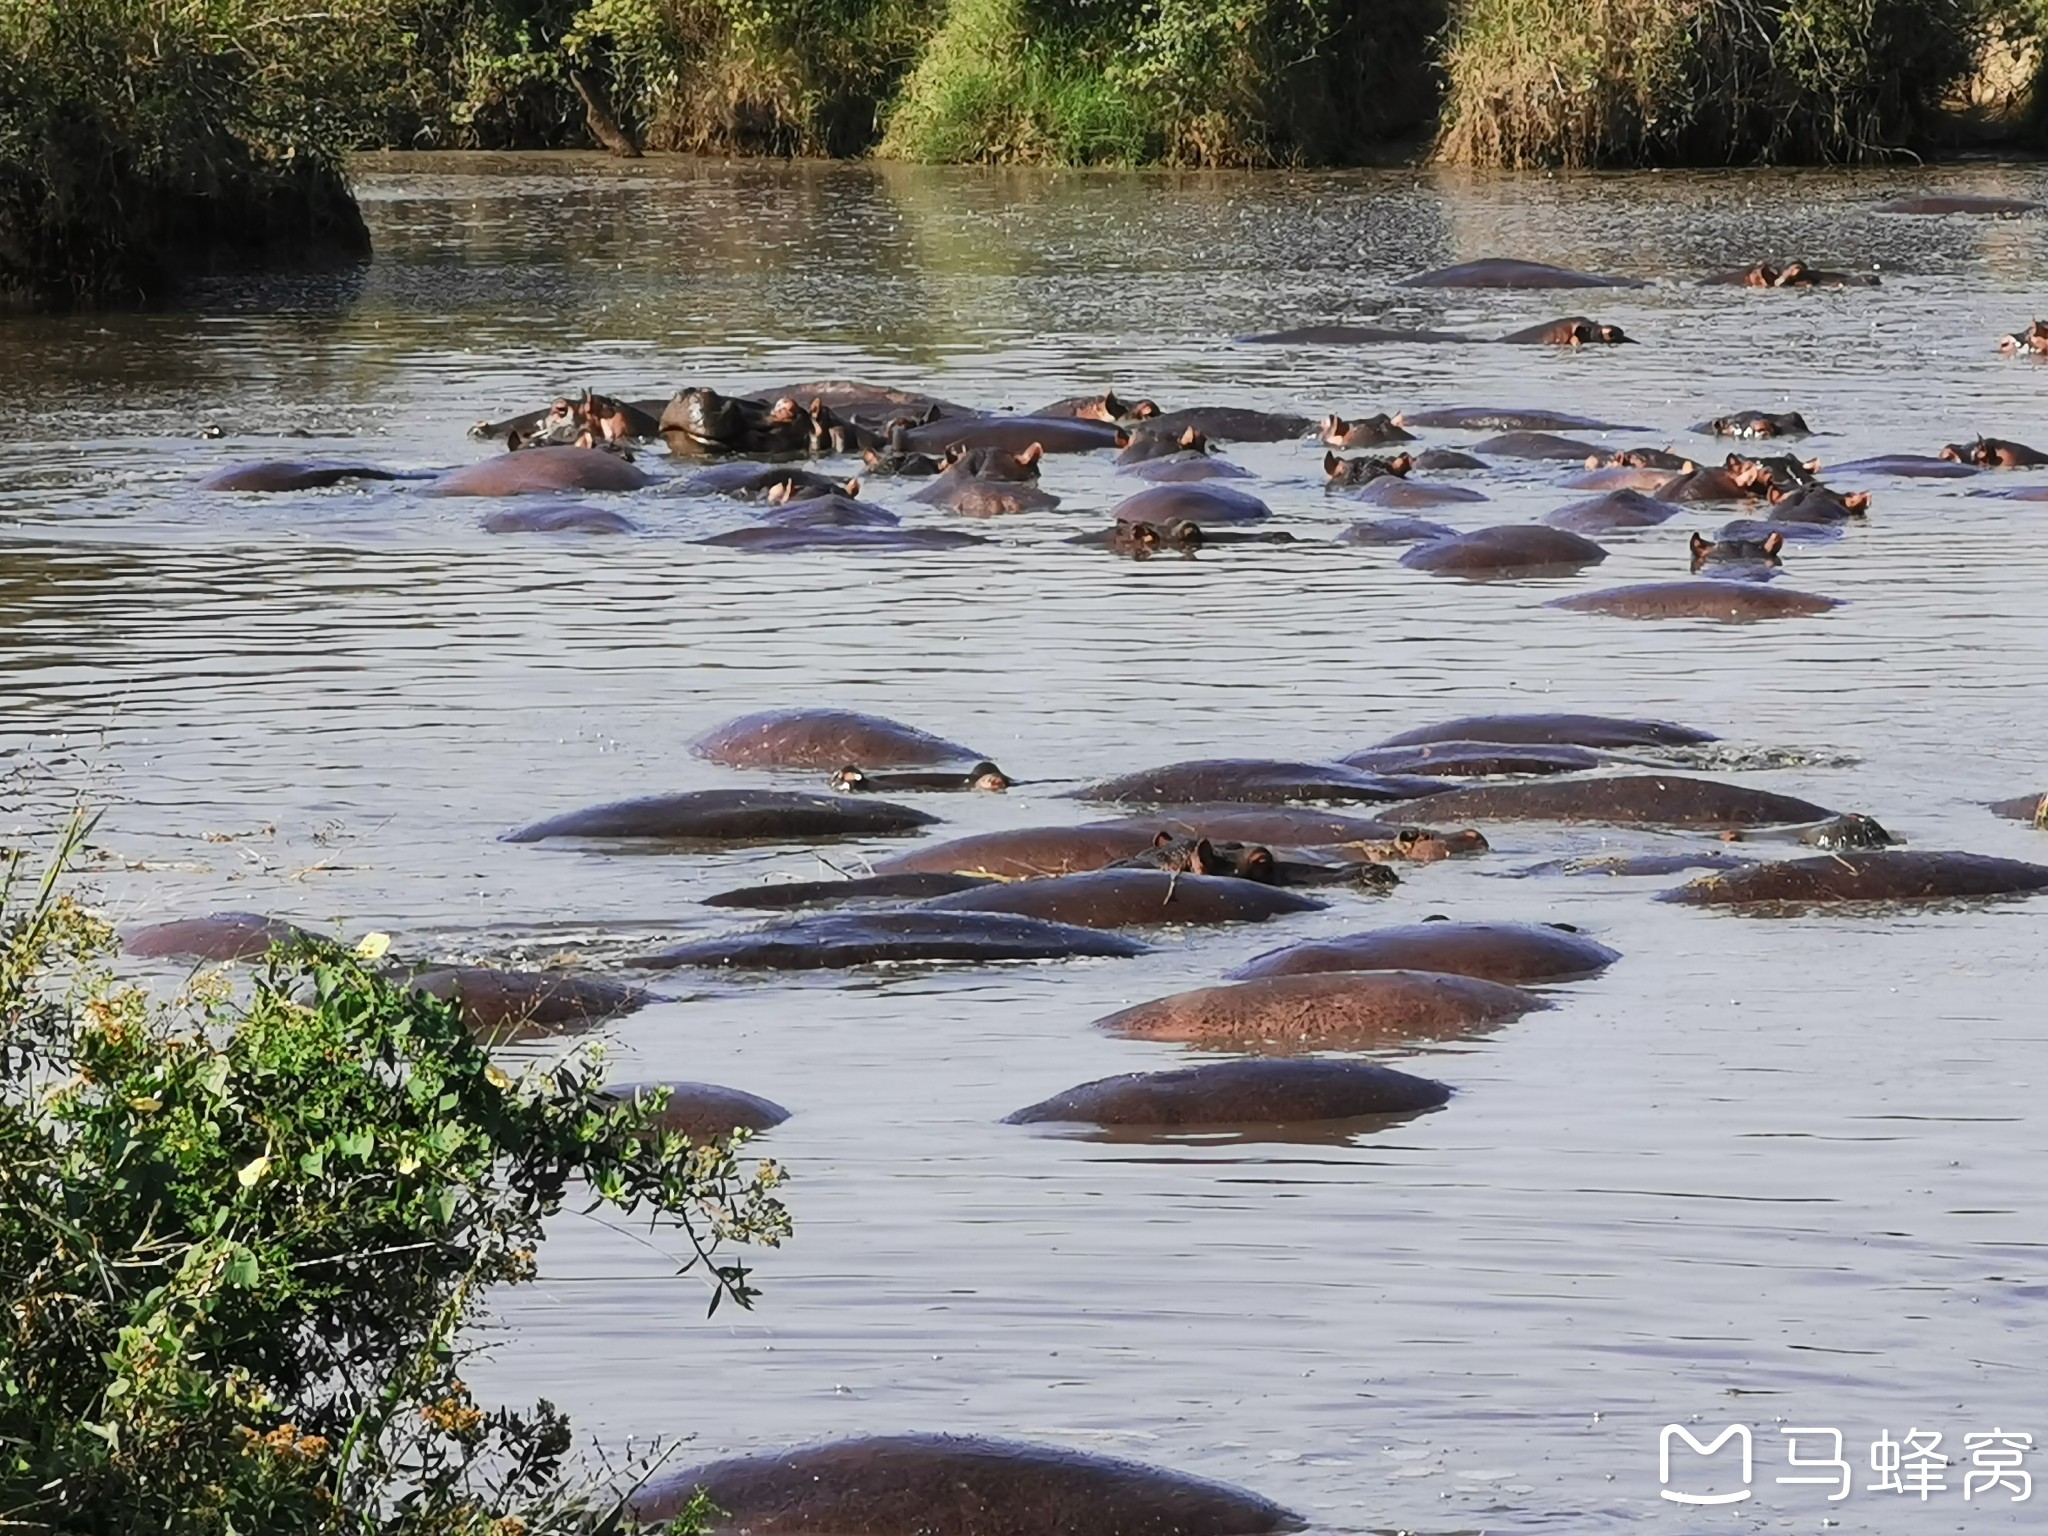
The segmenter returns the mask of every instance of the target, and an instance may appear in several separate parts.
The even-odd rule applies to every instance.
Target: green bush
[[[1945,100],[1975,66],[1991,21],[1979,0],[1459,0],[1445,51],[1447,94],[1437,159],[1472,166],[1575,166],[1843,161],[1867,158],[1932,131]]]
[[[363,954],[316,948],[276,957],[241,998],[211,972],[166,1004],[108,975],[106,928],[62,892],[56,871],[31,888],[15,863],[0,889],[0,1280],[11,1306],[0,1326],[0,1503],[11,1530],[137,1536],[328,1533],[483,1536],[587,1530],[617,1504],[569,1475],[569,1427],[546,1402],[527,1413],[480,1408],[461,1381],[466,1334],[492,1287],[531,1279],[546,1218],[573,1196],[680,1227],[719,1298],[750,1302],[749,1271],[719,1254],[725,1241],[776,1242],[788,1231],[774,1164],[743,1161],[739,1143],[698,1146],[651,1128],[652,1109],[604,1098],[589,1055],[512,1080],[468,1037],[454,1008],[381,979]]]

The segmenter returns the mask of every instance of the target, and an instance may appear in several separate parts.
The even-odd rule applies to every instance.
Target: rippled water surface
[[[1028,782],[1004,797],[928,797],[947,834],[1092,815],[1060,794],[1079,779],[1192,756],[1334,757],[1408,726],[1474,710],[1552,708],[1663,715],[1799,756],[1744,780],[1872,815],[1917,846],[2048,858],[2048,841],[1982,802],[2048,788],[2048,545],[2035,504],[1971,497],[1982,482],[1874,479],[1870,525],[1789,555],[1784,583],[1848,600],[1830,616],[1751,626],[1632,623],[1545,608],[1560,594],[1684,572],[1683,536],[1723,508],[1610,540],[1606,565],[1573,578],[1474,585],[1431,578],[1328,538],[1368,508],[1324,495],[1311,443],[1233,448],[1298,543],[1133,564],[1062,544],[1132,488],[1101,458],[1059,458],[1044,480],[1066,505],[982,528],[996,543],[948,553],[762,556],[687,544],[745,513],[657,488],[617,500],[645,531],[614,539],[483,534],[479,505],[390,486],[256,498],[195,493],[208,469],[261,457],[351,456],[416,469],[477,458],[463,429],[588,383],[628,397],[826,376],[876,377],[994,408],[1096,389],[1344,414],[1465,403],[1555,406],[1645,428],[1603,439],[1718,451],[1685,426],[1735,408],[1802,409],[1823,460],[1935,448],[1979,431],[2042,443],[2045,372],[1994,350],[2039,307],[2048,219],[1887,218],[1873,204],[1923,186],[2043,196],[2041,171],[1451,181],[1406,174],[1188,178],[647,162],[625,169],[573,159],[379,161],[360,177],[379,258],[357,281],[217,289],[196,314],[0,322],[9,433],[0,453],[0,693],[5,744],[107,804],[96,880],[124,922],[238,907],[393,935],[407,953],[615,959],[651,939],[734,927],[697,898],[754,879],[825,872],[808,849],[633,857],[494,841],[537,815],[623,795],[739,782],[687,754],[690,738],[737,712],[798,703],[870,709],[967,741]],[[2047,1431],[2041,903],[1753,920],[1652,903],[1667,880],[1509,876],[1552,854],[1678,845],[1674,836],[1503,826],[1490,857],[1408,870],[1400,890],[1250,931],[1169,932],[1140,960],[761,981],[664,977],[666,999],[611,1031],[622,1074],[734,1083],[794,1110],[762,1144],[792,1168],[796,1240],[762,1260],[759,1310],[705,1322],[702,1296],[644,1236],[565,1216],[538,1286],[504,1297],[491,1391],[553,1398],[605,1439],[694,1433],[706,1454],[872,1430],[970,1429],[1108,1450],[1245,1483],[1339,1530],[2027,1529],[2043,1505],[1970,1500],[1864,1492],[1879,1431]],[[1189,1059],[1089,1028],[1114,1008],[1198,984],[1275,943],[1436,914],[1574,922],[1626,957],[1515,1025],[1403,1060],[1459,1090],[1445,1110],[1354,1139],[1118,1144],[1021,1131],[999,1117],[1077,1081]],[[1231,336],[1323,320],[1499,332],[1577,310],[1623,325],[1641,345],[1578,355],[1523,348],[1267,348]],[[1658,1426],[1755,1427],[1756,1497],[1708,1515],[1658,1499]],[[1580,294],[1420,292],[1391,285],[1417,269],[1499,252],[1636,276],[1649,287]],[[1815,295],[1698,287],[1691,278],[1771,254],[1881,267],[1882,288]],[[1571,499],[1560,466],[1502,460],[1450,523],[1526,522]],[[1859,1491],[1782,1486],[1784,1424],[1841,1427]],[[17,837],[41,814],[35,795],[6,813]]]

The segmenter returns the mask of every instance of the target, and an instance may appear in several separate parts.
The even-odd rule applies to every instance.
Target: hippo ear
[[[1113,421],[1125,414],[1125,407],[1112,390],[1104,392],[1101,401],[1102,407],[1108,419]]]
[[[1690,550],[1696,558],[1711,547],[1708,540],[1695,530],[1690,537]]]
[[[1697,472],[1699,466],[1692,460],[1688,458],[1681,461],[1678,473],[1683,474],[1692,474]]]
[[[1763,542],[1763,548],[1766,556],[1776,556],[1783,547],[1784,539],[1782,532],[1774,531],[1767,535]]]
[[[862,487],[862,481],[857,478],[851,478],[842,485],[843,493],[850,499],[859,497]]]
[[[1037,463],[1043,457],[1044,451],[1042,444],[1034,441],[1018,456],[1018,462],[1022,465],[1028,467]]]
[[[1397,477],[1405,477],[1414,467],[1413,455],[1403,452],[1387,463],[1388,470]]]
[[[1859,492],[1842,497],[1843,504],[1853,512],[1858,513],[1866,512],[1871,502],[1871,495],[1867,492]]]
[[[1393,414],[1390,424],[1397,427],[1405,428],[1408,424],[1404,412]]]
[[[1774,480],[1767,480],[1765,484],[1766,494],[1770,503],[1775,504],[1785,499],[1789,493],[1785,492]]]
[[[1114,445],[1120,450],[1129,447],[1132,440],[1132,435],[1128,429],[1118,425],[1115,432]]]
[[[1324,417],[1320,425],[1320,434],[1326,438],[1340,437],[1346,432],[1347,425],[1342,418],[1333,413]]]
[[[1590,454],[1584,461],[1585,469],[1592,470],[1603,467],[1603,460],[1599,454]],[[1613,457],[1617,462],[1621,456],[1617,454]]]
[[[1156,403],[1148,399],[1143,399],[1128,413],[1135,418],[1141,420],[1159,416],[1160,410]]]
[[[1810,474],[1816,474],[1822,469],[1822,461],[1817,457],[1804,462],[1801,467]]]
[[[1161,830],[1155,834],[1152,845],[1154,849],[1167,847],[1174,840],[1167,830]]]
[[[1342,468],[1342,461],[1334,451],[1326,451],[1324,466],[1326,476],[1333,477],[1339,474]]]
[[[1204,446],[1206,440],[1201,432],[1197,428],[1190,426],[1184,430],[1179,439],[1180,446],[1189,449],[1198,449]]]

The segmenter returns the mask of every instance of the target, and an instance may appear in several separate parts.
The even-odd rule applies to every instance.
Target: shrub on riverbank
[[[1503,0],[1459,0],[1445,47],[1447,93],[1436,159],[1453,165],[1505,167],[1844,161],[1862,159],[1930,132],[1943,102],[1975,66],[1992,13],[1976,0]]]
[[[598,1204],[680,1225],[720,1296],[747,1303],[748,1271],[713,1254],[721,1240],[775,1242],[787,1229],[773,1166],[651,1131],[651,1111],[605,1099],[588,1056],[511,1080],[469,1038],[454,1007],[395,986],[367,968],[368,955],[318,947],[279,957],[239,999],[217,975],[201,974],[176,1003],[159,1003],[104,971],[108,931],[48,880],[27,882],[16,859],[0,882],[0,1284],[0,1501],[9,1530],[106,1536],[522,1536],[589,1531],[611,1502],[568,1476],[569,1426],[547,1403],[524,1413],[474,1403],[460,1373],[488,1287],[532,1279],[544,1221],[580,1184]]]
[[[343,180],[319,102],[277,89],[267,78],[261,35],[232,0],[63,0],[0,0],[0,301],[52,305],[155,300],[183,277],[224,266],[274,267],[366,257],[369,237]]]

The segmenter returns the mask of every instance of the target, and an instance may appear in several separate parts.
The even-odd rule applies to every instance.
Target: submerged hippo
[[[2048,866],[1962,852],[1936,852],[1891,849],[1838,852],[1812,858],[1756,863],[1743,869],[1704,876],[1659,898],[1683,904],[1744,906],[1923,901],[2025,894],[2048,889]]]
[[[1409,508],[1476,503],[1490,500],[1485,494],[1471,487],[1418,482],[1398,474],[1385,474],[1368,479],[1366,483],[1347,492],[1356,499],[1388,508]]]
[[[1810,435],[1811,429],[1799,412],[1772,413],[1759,410],[1745,410],[1700,423],[1692,429],[1704,435],[1754,439],[1769,439]]]
[[[1397,287],[1544,289],[1639,287],[1640,281],[1598,275],[1520,259],[1495,257],[1482,259],[1418,274],[1396,282]]]
[[[834,769],[848,764],[867,769],[929,767],[985,761],[984,753],[885,717],[835,709],[787,709],[740,716],[690,742],[690,751],[697,757],[730,767],[766,769]]]
[[[936,823],[937,816],[888,802],[760,789],[693,791],[621,801],[573,811],[502,834],[500,841],[525,843],[557,838],[639,839],[697,842],[799,841],[818,838],[893,835]]]
[[[411,989],[457,1005],[465,1027],[490,1043],[517,1041],[593,1024],[638,1010],[649,999],[643,990],[597,978],[553,972],[512,971],[472,966],[431,968],[409,977],[406,983]]]
[[[1209,451],[1208,437],[1197,427],[1187,426],[1177,433],[1142,426],[1133,432],[1115,460],[1117,466],[1131,466],[1159,459],[1184,455],[1206,456]]]
[[[1148,829],[1154,837],[1207,837],[1216,841],[1282,845],[1315,853],[1376,862],[1428,862],[1489,851],[1487,842],[1475,829],[1428,828],[1351,816],[1332,811],[1285,805],[1218,804],[1186,807],[1094,826]]]
[[[1684,472],[1684,466],[1693,464],[1691,460],[1681,460],[1677,470],[1627,465],[1610,465],[1586,470],[1568,477],[1559,483],[1565,488],[1603,492],[1625,490],[1654,493],[1673,478],[1674,472]]]
[[[824,441],[836,420],[822,403],[816,414],[789,395],[767,402],[743,396],[729,396],[705,387],[681,390],[663,408],[657,426],[672,455],[681,457],[726,454],[799,454],[817,451],[851,451],[873,443]]]
[[[1734,566],[1738,571],[1753,568],[1771,572],[1782,565],[1780,554],[1785,542],[1782,531],[1774,530],[1759,539],[1708,539],[1695,531],[1689,539],[1690,569],[1696,573],[1712,567],[1727,575],[1725,568]]]
[[[639,968],[670,969],[684,966],[780,970],[837,969],[880,963],[1033,961],[1078,956],[1125,957],[1146,953],[1146,946],[1119,934],[1007,913],[935,910],[926,908],[825,913],[739,933],[685,943],[626,961]]]
[[[1774,488],[1783,493],[1792,493],[1819,486],[1817,476],[1822,466],[1819,459],[1801,460],[1794,455],[1750,456],[1731,452],[1725,459],[1722,467],[1735,482],[1751,495],[1768,494]]]
[[[1391,969],[1263,978],[1180,993],[1126,1009],[1097,1021],[1097,1027],[1130,1038],[1254,1052],[1364,1049],[1420,1039],[1452,1038],[1506,1022],[1551,1005],[1536,993],[1476,978],[1418,971]]]
[[[1588,470],[1607,468],[1626,468],[1682,472],[1695,467],[1694,461],[1688,457],[1665,448],[1639,446],[1617,450],[1604,455],[1596,454],[1584,461]]]
[[[1303,437],[1314,425],[1308,418],[1288,413],[1275,413],[1235,407],[1208,406],[1190,408],[1164,413],[1150,420],[1146,425],[1152,432],[1178,434],[1190,428],[1197,429],[1208,438],[1233,442],[1283,442]]]
[[[1127,1074],[1082,1084],[1005,1117],[1008,1124],[1083,1123],[1107,1127],[1281,1126],[1299,1123],[1411,1114],[1447,1103],[1452,1091],[1444,1084],[1374,1064],[1354,1061],[1257,1059],[1219,1062],[1182,1070]]]
[[[1233,979],[1343,972],[1398,970],[1460,975],[1515,986],[1574,980],[1598,974],[1621,957],[1619,952],[1571,930],[1547,924],[1430,921],[1350,935],[1334,940],[1300,943],[1263,954],[1226,974]]]
[[[1774,522],[1833,524],[1865,518],[1872,499],[1869,493],[1841,493],[1821,485],[1811,485],[1787,492],[1774,483],[1768,487],[1769,519]]]
[[[1618,489],[1602,495],[1575,502],[1546,514],[1544,521],[1547,525],[1576,533],[1610,532],[1656,526],[1679,514],[1679,505],[1632,489]]]
[[[1692,727],[1667,721],[1562,713],[1529,713],[1463,717],[1398,733],[1376,744],[1383,748],[1436,742],[1545,743],[1609,749],[1694,746],[1718,740],[1714,734]]]
[[[1302,1529],[1300,1517],[1247,1491],[1202,1478],[1058,1447],[943,1435],[894,1435],[870,1437],[724,1461],[671,1473],[634,1494],[629,1511],[636,1522],[653,1525],[681,1515],[701,1490],[719,1512],[714,1536],[1003,1536],[1253,1536]]]
[[[1283,803],[1298,801],[1364,802],[1404,800],[1442,788],[1368,773],[1344,765],[1260,759],[1210,759],[1179,762],[1103,780],[1074,793],[1080,798],[1096,801],[1156,804]]]
[[[1427,803],[1431,817],[1443,820],[1497,820],[1724,829],[1801,825],[1833,819],[1838,813],[1802,799],[1737,784],[1673,774],[1640,774],[1567,780],[1554,779],[1466,788],[1435,796]]]
[[[1203,483],[1151,485],[1127,498],[1113,509],[1113,517],[1121,522],[1148,523],[1159,526],[1186,520],[1205,527],[1213,523],[1225,526],[1263,521],[1271,516],[1271,509],[1258,497],[1220,485]]]
[[[1599,544],[1563,529],[1533,524],[1493,526],[1409,549],[1398,560],[1403,567],[1477,580],[1566,574],[1603,562],[1608,552]]]
[[[1735,519],[1721,526],[1714,535],[1716,541],[1759,542],[1775,535],[1785,542],[1825,542],[1841,538],[1844,530],[1840,522],[1822,523],[1776,522],[1753,519]]]
[[[1448,526],[1413,517],[1390,517],[1354,522],[1337,536],[1337,542],[1365,546],[1384,546],[1432,541],[1455,537],[1458,531]]]
[[[174,920],[136,928],[123,935],[122,948],[127,954],[140,958],[173,958],[215,963],[256,959],[266,956],[274,946],[319,945],[328,941],[283,919],[247,912],[216,912],[203,917]]]
[[[912,499],[943,507],[969,517],[994,517],[1055,508],[1060,505],[1060,498],[1032,483],[1005,479],[991,479],[961,474],[951,468],[934,479],[929,486],[913,495]]]
[[[1928,455],[1902,454],[1886,454],[1833,465],[1833,473],[1852,475],[1885,475],[1904,478],[1954,479],[1973,476],[1979,472],[1976,466]]]
[[[1582,771],[1604,765],[1609,759],[1599,752],[1571,744],[1515,744],[1474,741],[1445,741],[1402,746],[1368,748],[1340,759],[1346,764],[1377,773],[1465,777],[1512,775],[1543,775]]]
[[[1486,462],[1459,450],[1440,448],[1431,448],[1412,454],[1415,467],[1429,472],[1484,470],[1490,467]]]
[[[697,545],[764,553],[804,553],[830,551],[953,550],[968,546],[987,545],[989,541],[976,535],[954,530],[916,527],[845,526],[834,523],[795,519],[745,527],[690,541]]]
[[[1073,826],[1028,827],[973,835],[921,847],[875,862],[877,875],[940,873],[1018,880],[1101,869],[1153,847],[1157,826],[1118,822]]]
[[[974,791],[999,793],[1008,790],[1015,783],[992,761],[983,760],[960,772],[870,772],[852,764],[842,766],[832,777],[832,786],[842,792],[867,793]]]
[[[787,1121],[790,1111],[772,1101],[745,1091],[714,1084],[687,1082],[665,1087],[651,1084],[613,1084],[604,1089],[605,1097],[630,1103],[654,1100],[660,1103],[654,1121],[655,1129],[686,1137],[699,1145],[728,1140],[736,1131],[761,1132]]]
[[[1513,871],[1515,876],[1547,875],[1628,877],[1665,875],[1692,869],[1729,869],[1747,867],[1753,860],[1720,850],[1702,848],[1681,853],[1665,854],[1615,854],[1589,855],[1544,861]]]
[[[1475,453],[1499,457],[1582,462],[1599,451],[1593,444],[1544,432],[1511,431],[1487,439],[1473,446]]]
[[[1780,264],[1766,260],[1756,262],[1747,267],[1724,272],[1702,280],[1704,285],[1729,285],[1753,288],[1841,288],[1853,286],[1879,286],[1880,280],[1876,273],[1819,269],[1798,258]]]
[[[2003,354],[2037,356],[2048,355],[2048,323],[2036,318],[2023,330],[1999,338],[1999,349]]]
[[[1738,501],[1763,492],[1756,491],[1725,467],[1695,465],[1662,481],[1650,492],[1656,499],[1673,503],[1687,503],[1707,501]]]
[[[858,495],[858,482],[838,480],[816,472],[786,465],[765,465],[736,461],[710,466],[694,474],[680,486],[681,494],[691,496],[717,494],[744,501],[771,501],[780,489],[784,500],[793,492]]]
[[[1621,586],[1555,600],[1547,606],[1579,612],[1639,620],[1704,620],[1723,623],[1748,623],[1780,618],[1816,616],[1842,606],[1842,601],[1817,594],[1764,586],[1754,581],[1702,579]]]
[[[2048,455],[2018,442],[1980,436],[1968,444],[1949,444],[1942,449],[1939,456],[1943,459],[1988,468],[2010,468],[2033,467],[2048,463]]]
[[[1211,454],[1156,459],[1127,467],[1119,472],[1154,484],[1189,484],[1218,479],[1254,479],[1253,473],[1241,466]]]
[[[211,473],[198,482],[197,489],[212,492],[250,492],[273,493],[325,488],[353,480],[391,481],[423,477],[419,475],[360,464],[273,460],[225,468]]]
[[[896,514],[876,504],[860,501],[856,497],[834,493],[821,495],[806,494],[796,499],[784,499],[762,515],[764,525],[783,528],[897,528],[902,522]]]
[[[1043,418],[1012,416],[987,416],[962,419],[945,419],[909,428],[900,434],[901,446],[907,451],[943,454],[955,448],[972,449],[995,448],[1020,456],[1035,446],[1043,453],[1071,453],[1118,447],[1123,434],[1120,428],[1106,423],[1078,418]]]
[[[2027,795],[1990,804],[1989,808],[1998,816],[2030,823],[2038,827],[2048,827],[2048,793]]]
[[[1631,341],[1619,326],[1596,322],[1583,316],[1570,316],[1524,328],[1500,337],[1499,341],[1506,344],[1547,345],[1571,347],[1624,344]]]
[[[913,873],[804,881],[781,881],[718,893],[703,899],[701,905],[762,910],[785,910],[807,906],[836,906],[862,902],[883,902],[898,904],[951,894],[992,883],[990,877],[952,874]]]
[[[2013,216],[2040,209],[2044,204],[2029,200],[1990,195],[1952,193],[1909,196],[1882,203],[1876,207],[1875,212],[1900,215],[1938,215]]]
[[[1593,418],[1536,408],[1467,406],[1398,413],[1394,418],[1396,425],[1466,430],[1554,432],[1576,431],[1637,430]]]
[[[1239,344],[1308,345],[1447,344],[1468,343],[1479,339],[1465,334],[1429,330],[1333,324],[1307,326],[1272,332],[1243,335],[1234,338]]]
[[[1325,454],[1323,462],[1326,489],[1363,486],[1383,477],[1405,477],[1413,467],[1413,459],[1405,453],[1391,458],[1367,455],[1344,459],[1332,451]]]
[[[1348,420],[1333,414],[1325,417],[1319,426],[1319,441],[1330,447],[1340,449],[1364,448],[1413,440],[1413,434],[1396,424],[1388,414],[1383,412],[1373,416]]]
[[[1036,418],[1079,419],[1115,424],[1135,425],[1157,416],[1160,408],[1150,399],[1127,401],[1111,390],[1100,394],[1067,397],[1043,407],[1032,410],[1028,414]]]
[[[1108,868],[1052,878],[1001,883],[938,898],[924,904],[929,911],[1006,913],[1099,929],[1171,924],[1199,925],[1267,921],[1274,917],[1321,909],[1326,904],[1253,879],[1136,868]]]
[[[481,519],[479,525],[484,531],[499,534],[536,532],[541,533],[572,533],[588,535],[613,535],[637,532],[640,526],[612,510],[571,503],[551,503],[538,506],[515,506],[494,511]]]
[[[422,494],[437,496],[483,496],[488,497],[638,490],[653,483],[650,477],[615,452],[562,445],[509,453],[446,473],[424,486]]]

